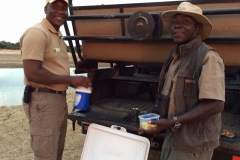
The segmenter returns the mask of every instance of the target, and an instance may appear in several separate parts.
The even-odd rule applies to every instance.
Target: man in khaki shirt
[[[166,11],[161,15],[163,23],[166,29],[171,32],[172,40],[178,45],[169,53],[160,75],[159,92],[160,97],[165,97],[165,99],[159,99],[160,102],[164,100],[168,103],[159,103],[158,109],[161,116],[158,121],[149,121],[150,124],[155,124],[158,126],[149,130],[139,129],[147,133],[159,133],[166,130],[164,141],[161,154],[161,160],[211,160],[213,154],[213,150],[219,145],[219,136],[221,125],[221,112],[224,107],[225,96],[224,65],[223,60],[213,48],[207,45],[202,41],[210,35],[212,28],[210,21],[206,17],[202,15],[202,11],[199,7],[187,2],[183,2],[179,5],[177,10]],[[161,108],[167,108],[165,111]]]
[[[63,25],[68,15],[68,0],[46,0],[46,5],[44,9],[46,16],[41,22],[31,27],[24,32],[20,39],[22,59],[23,59],[24,75],[24,83],[26,86],[23,99],[23,105],[26,116],[29,120],[31,139],[31,146],[34,152],[34,160],[61,160],[64,148],[67,125],[67,117],[68,113],[66,101],[66,91],[68,86],[75,87],[82,86],[87,88],[91,88],[92,84],[90,80],[83,76],[70,76],[68,56],[65,43],[62,39],[62,35],[59,29],[61,25]]]

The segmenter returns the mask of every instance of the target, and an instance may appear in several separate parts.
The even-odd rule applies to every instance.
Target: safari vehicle
[[[149,111],[155,104],[155,97],[158,84],[158,79],[161,68],[168,52],[175,46],[168,32],[164,29],[161,19],[161,13],[167,10],[175,10],[181,1],[172,1],[143,3],[125,4],[82,6],[73,6],[72,0],[70,0],[69,15],[64,27],[67,35],[62,38],[69,44],[75,65],[75,74],[86,73],[93,83],[93,88],[88,112],[74,111],[68,114],[68,118],[73,121],[73,129],[75,129],[75,122],[82,127],[82,131],[85,135],[89,124],[95,123],[109,127],[113,125],[124,127],[129,133],[138,134],[139,125],[138,118],[139,114],[149,113]],[[240,159],[240,57],[240,4],[239,0],[195,0],[190,2],[196,4],[203,9],[203,14],[209,18],[213,25],[213,30],[210,36],[205,42],[216,49],[224,60],[225,64],[226,99],[224,111],[222,113],[222,129],[220,141],[221,145],[214,150],[213,160],[233,160]],[[151,141],[151,147],[148,160],[159,159],[162,143],[164,138],[163,134],[149,135],[142,134]],[[69,33],[72,28],[72,34]],[[76,46],[74,49],[74,42]]]

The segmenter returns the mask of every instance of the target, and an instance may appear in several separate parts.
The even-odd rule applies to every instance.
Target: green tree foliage
[[[20,43],[19,42],[15,43],[8,42],[4,41],[0,41],[0,49],[8,49],[19,50],[20,48]]]
[[[0,49],[6,49],[19,50],[20,48],[20,42],[14,43],[4,41],[0,41]],[[67,51],[70,52],[71,52],[70,48],[71,47],[67,46]],[[74,50],[77,51],[76,46],[74,46]],[[82,47],[81,45],[80,48]]]

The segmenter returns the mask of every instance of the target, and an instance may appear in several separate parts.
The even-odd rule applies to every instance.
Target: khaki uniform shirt
[[[59,75],[70,75],[69,66],[69,62],[66,48],[66,44],[64,42],[62,38],[62,34],[59,30],[58,33],[48,20],[44,18],[41,23],[39,23],[31,27],[27,30],[24,33],[20,39],[21,51],[23,61],[28,59],[41,61],[43,62],[42,67],[44,69],[54,74]],[[31,85],[32,87],[39,88],[49,88],[54,90],[61,91],[65,90],[68,88],[69,84],[59,84],[47,85],[31,82],[26,79],[26,77],[24,77],[24,84],[27,85]]]
[[[202,71],[199,80],[198,84],[199,88],[199,100],[204,99],[213,99],[218,100],[225,101],[225,91],[224,72],[224,64],[222,58],[213,50],[209,50],[206,55],[203,62]],[[166,75],[166,80],[163,87],[162,94],[167,95],[170,93],[170,98],[168,114],[168,119],[172,119],[173,116],[175,116],[175,109],[177,106],[174,101],[175,90],[176,86],[177,76],[173,75],[181,59],[183,53],[179,53],[173,55],[174,58],[172,62]],[[170,87],[172,82],[173,82],[172,88],[171,92]],[[188,45],[192,45],[190,44],[185,44]]]

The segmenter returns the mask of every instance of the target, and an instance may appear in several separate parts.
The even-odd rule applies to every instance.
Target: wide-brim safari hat
[[[176,14],[182,14],[190,16],[194,18],[197,22],[202,24],[203,26],[202,31],[200,34],[202,40],[206,39],[211,33],[212,29],[212,25],[208,18],[203,15],[201,8],[188,2],[183,2],[178,6],[177,10],[171,10],[163,12],[161,16],[163,24],[166,29],[166,30],[170,31],[173,17]]]
[[[48,3],[52,3],[56,1],[59,1],[57,0],[46,0],[46,5]],[[69,4],[68,0],[61,0],[67,3],[68,4]]]

